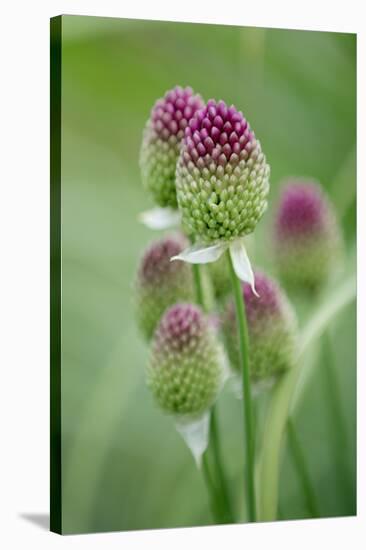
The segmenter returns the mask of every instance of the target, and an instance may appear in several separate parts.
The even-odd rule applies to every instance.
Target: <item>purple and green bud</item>
[[[202,108],[204,104],[201,97],[194,94],[191,88],[182,88],[178,86],[166,93],[164,97],[158,100],[151,111],[151,115],[144,129],[142,146],[140,154],[140,162],[143,184],[151,193],[156,204],[162,207],[168,207],[177,208],[175,181],[176,165],[180,150],[181,143],[184,133],[189,121],[198,109]]]
[[[156,401],[165,412],[176,415],[183,415],[198,416],[211,407],[215,400],[221,387],[223,378],[223,364],[222,350],[218,342],[216,332],[210,320],[198,306],[180,303],[173,306],[167,310],[158,326],[153,339],[150,361],[147,371],[147,381]]]
[[[135,294],[136,314],[139,327],[146,339],[150,340],[157,325],[166,309],[177,302],[196,302],[196,289],[191,265],[184,262],[172,262],[171,258],[180,253],[189,245],[188,241],[182,233],[175,233],[153,242],[147,249],[143,255],[139,266],[135,283]],[[204,300],[207,307],[212,308],[214,300],[212,284],[204,265],[201,269],[201,280]]]
[[[289,287],[317,290],[327,281],[339,259],[342,246],[342,240],[334,209],[331,203],[319,184],[305,180],[290,180],[283,189],[276,214],[274,230],[274,243],[275,257],[281,279]]]
[[[139,267],[135,285],[136,307],[137,320],[141,331],[147,339],[151,338],[156,327],[166,309],[177,302],[186,301],[194,301],[195,291],[191,265],[181,262],[171,262],[170,258],[179,253],[188,245],[187,241],[182,235],[177,235],[165,237],[151,244],[144,254]]]
[[[269,178],[270,170],[260,145],[243,114],[233,106],[229,107],[222,101],[218,103],[211,99],[204,108],[196,112],[186,129],[177,166],[176,182],[178,205],[182,212],[183,224],[188,234],[196,235],[196,240],[206,243],[221,240],[227,241],[252,233],[267,207],[267,196],[269,189]]]
[[[284,292],[274,280],[260,272],[255,272],[255,279],[256,289],[260,297],[255,296],[247,283],[242,283],[243,298],[245,305],[248,325],[249,345],[249,367],[251,377],[254,383],[272,379],[293,366],[295,360],[297,325],[294,311]],[[237,332],[236,312],[234,302],[230,300],[223,315],[223,331],[230,362],[234,370],[240,371],[239,343]]]

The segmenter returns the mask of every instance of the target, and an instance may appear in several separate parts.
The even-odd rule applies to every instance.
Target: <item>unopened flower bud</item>
[[[203,101],[199,95],[194,95],[191,88],[182,88],[178,86],[166,93],[164,97],[158,100],[153,107],[150,118],[145,127],[140,155],[140,161],[143,183],[151,193],[156,204],[162,207],[177,207],[175,180],[176,165],[184,132],[190,119],[203,105]]]
[[[299,180],[291,180],[283,189],[276,215],[274,231],[274,243],[275,257],[281,279],[288,286],[313,290],[317,290],[326,282],[339,259],[342,243],[340,232],[333,207],[325,193],[317,183]]]
[[[179,234],[165,237],[151,244],[144,254],[139,267],[135,284],[136,313],[139,326],[146,339],[150,339],[160,319],[167,308],[177,302],[186,301],[194,301],[195,294],[192,270],[191,266],[183,262],[170,262],[171,257],[180,252],[187,246],[187,240]]]
[[[183,303],[174,305],[166,311],[154,335],[150,361],[147,373],[147,382],[159,406],[168,413],[180,415],[198,416],[211,407],[221,387],[223,375],[222,351],[211,323],[209,319],[198,306]]]
[[[259,297],[253,294],[249,285],[245,283],[242,288],[247,317],[249,341],[249,364],[250,374],[253,382],[259,382],[273,378],[289,368],[294,364],[296,347],[296,320],[294,312],[284,292],[274,280],[260,272],[255,272],[256,287]],[[237,331],[236,314],[234,303],[230,299],[223,317],[223,329],[230,361],[233,369],[239,371],[240,367],[239,346]]]
[[[220,240],[228,241],[252,233],[267,207],[267,196],[269,189],[269,176],[270,170],[260,145],[244,116],[234,106],[228,107],[223,101],[217,102],[210,100],[204,108],[196,112],[186,129],[177,166],[176,182],[178,203],[181,211],[183,224],[188,234],[195,235],[198,242],[207,243]]]

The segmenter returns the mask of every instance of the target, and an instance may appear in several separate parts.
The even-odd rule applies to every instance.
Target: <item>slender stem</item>
[[[204,453],[203,462],[204,473],[207,484],[210,484],[211,498],[213,494],[216,502],[212,507],[213,512],[216,519],[218,514],[220,523],[233,523],[234,519],[222,464],[218,430],[217,425],[215,406],[213,406],[211,411],[210,426],[210,440],[211,444],[209,449]],[[200,266],[196,264],[192,264],[195,286],[197,303],[206,311],[206,307],[201,276]],[[208,462],[208,454],[211,447],[214,470],[214,479],[210,474]]]
[[[246,461],[247,495],[249,521],[254,522],[256,519],[256,506],[254,476],[254,447],[255,443],[254,436],[253,411],[250,382],[249,361],[248,349],[249,341],[245,307],[240,280],[236,276],[229,251],[227,251],[228,260],[233,290],[236,308],[240,358],[242,374],[243,396],[243,408],[245,432],[244,434]]]
[[[287,428],[290,448],[295,466],[302,486],[308,509],[312,517],[316,518],[319,517],[319,511],[316,496],[312,486],[310,475],[308,470],[305,457],[292,420],[289,416],[287,423]]]
[[[200,267],[197,263],[192,265],[195,287],[196,299],[197,303],[201,306],[204,311],[206,311],[206,307],[205,305],[203,289],[201,276]]]
[[[339,471],[339,478],[342,482],[345,492],[351,491],[347,482],[347,470],[346,455],[343,450],[348,448],[348,442],[347,431],[343,414],[342,407],[341,390],[340,392],[339,381],[333,365],[331,345],[329,333],[326,331],[322,338],[322,360],[324,371],[324,375],[326,386],[326,392],[329,404],[330,420],[332,424],[332,428],[331,432],[336,435],[333,439],[334,453],[337,468]],[[336,433],[333,425],[337,426]]]
[[[343,455],[342,446],[344,450],[347,446],[347,432],[341,408],[341,392],[340,390],[337,376],[332,364],[331,357],[331,345],[329,335],[326,331],[322,339],[322,346],[324,370],[327,384],[327,394],[329,397],[329,404],[331,409],[332,421],[337,425],[337,431],[341,437],[342,443],[341,447],[337,444],[338,451]]]
[[[202,458],[202,470],[206,485],[209,496],[210,502],[211,512],[214,519],[215,523],[221,523],[222,519],[222,514],[220,506],[220,502],[218,498],[217,492],[215,487],[210,469],[208,457],[207,452],[205,452]]]
[[[221,449],[220,450],[219,434],[217,420],[216,408],[214,406],[211,413],[210,438],[212,442],[213,454],[215,462],[215,467],[219,485],[221,498],[224,504],[225,522],[230,523],[234,523],[234,517],[227,487],[227,483],[222,462]]]

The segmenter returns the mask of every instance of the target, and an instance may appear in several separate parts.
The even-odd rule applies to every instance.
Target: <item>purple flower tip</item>
[[[278,286],[275,281],[261,272],[256,271],[255,274],[255,285],[259,297],[254,295],[250,285],[246,283],[242,283],[243,296],[245,303],[247,316],[250,323],[254,321],[259,316],[266,316],[275,315],[280,311],[281,303],[280,291]]]
[[[276,236],[280,239],[284,237],[313,234],[322,231],[324,225],[327,221],[328,206],[324,195],[319,185],[312,182],[302,182],[294,180],[288,183],[283,190],[280,200],[275,226],[276,232]]]
[[[162,140],[167,141],[173,135],[180,139],[183,137],[184,131],[187,126],[189,121],[198,109],[202,108],[204,104],[200,95],[194,95],[190,87],[184,88],[177,86],[166,93],[164,97],[156,102],[152,110],[151,116],[152,126],[156,133]]]
[[[180,262],[171,262],[170,260],[172,256],[177,255],[187,246],[187,242],[183,235],[177,235],[173,236],[169,236],[161,239],[150,246],[145,253],[142,259],[139,270],[139,278],[142,283],[150,284],[161,283],[165,275],[169,276],[181,268]]]
[[[197,161],[199,157],[204,157],[208,155],[220,164],[225,165],[227,161],[238,162],[240,153],[245,150],[249,153],[254,135],[242,113],[233,106],[227,107],[224,101],[217,102],[211,98],[205,107],[197,111],[190,121],[185,130],[184,142],[187,149],[186,161],[192,160]]]
[[[156,336],[156,345],[159,350],[165,347],[176,350],[181,350],[187,346],[191,346],[194,341],[200,336],[207,325],[207,322],[200,308],[192,304],[179,303],[171,307],[165,314],[158,328]]]

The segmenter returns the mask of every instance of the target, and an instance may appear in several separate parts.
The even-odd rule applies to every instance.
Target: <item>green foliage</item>
[[[259,520],[268,521],[277,519],[277,511],[279,487],[280,459],[281,448],[288,418],[301,394],[301,377],[307,376],[306,369],[309,370],[311,363],[304,360],[307,353],[318,337],[322,335],[336,315],[342,312],[343,308],[351,303],[355,298],[356,291],[355,278],[351,275],[329,294],[319,306],[316,311],[303,330],[298,351],[298,359],[297,366],[289,371],[278,383],[273,392],[267,415],[264,431],[260,458],[258,463],[257,478],[259,497]]]
[[[137,222],[138,214],[153,205],[142,186],[138,163],[143,128],[154,101],[175,84],[190,85],[202,95],[235,103],[250,121],[271,166],[270,208],[256,228],[255,264],[273,273],[269,237],[279,180],[288,175],[310,176],[320,181],[334,201],[349,251],[355,242],[355,35],[314,32],[254,29],[68,16],[63,18],[62,191],[62,322],[62,435],[63,525],[66,532],[76,532],[206,525],[211,522],[205,488],[199,472],[192,466],[191,455],[170,421],[155,406],[143,380],[148,354],[135,325],[131,286],[140,255],[152,234]],[[330,326],[334,369],[341,382],[343,407],[349,439],[347,451],[347,498],[342,488],[329,446],[329,436],[339,437],[334,422],[327,422],[325,393],[322,388],[321,361],[317,360],[315,340],[310,338],[299,369],[310,373],[295,411],[301,439],[306,449],[323,516],[349,515],[355,512],[355,304],[341,310]],[[280,456],[284,417],[289,406],[291,378],[284,378],[278,391],[287,397],[283,405],[274,397],[265,433],[273,426],[273,434],[264,447],[259,466],[265,473],[260,486],[262,517],[273,517],[273,496],[263,496],[265,479],[269,478],[271,487],[280,485],[280,510],[283,518],[307,517],[307,508],[301,500],[285,447],[282,462]],[[225,390],[219,400],[220,429],[230,483],[241,520],[246,519],[241,495],[237,495],[237,485],[243,486],[243,465],[241,405]],[[322,316],[314,299],[299,304],[298,311],[302,328],[310,313]],[[347,280],[332,289],[331,304]],[[349,260],[350,278],[355,269],[354,261]]]

